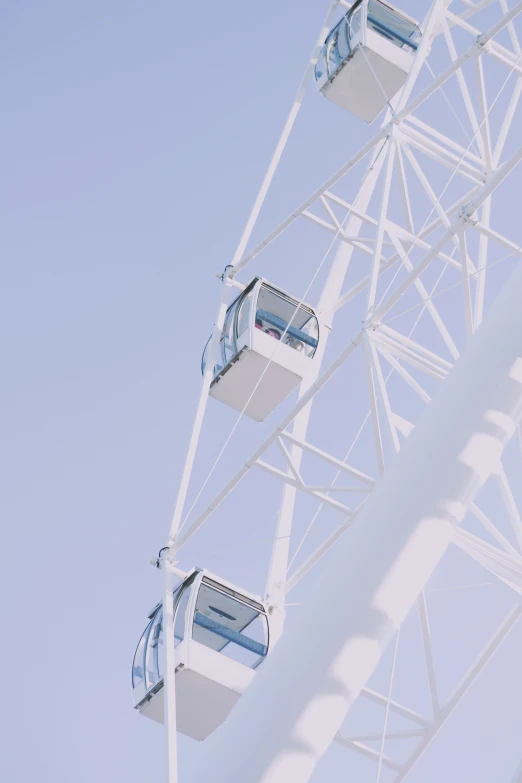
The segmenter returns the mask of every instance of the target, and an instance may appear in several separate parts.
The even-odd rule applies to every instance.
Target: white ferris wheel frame
[[[458,14],[451,11],[452,0],[435,0],[422,26],[423,36],[406,84],[389,108],[380,130],[345,164],[252,250],[247,251],[248,243],[296,119],[326,35],[339,8],[351,8],[344,0],[334,0],[319,34],[284,127],[233,258],[223,276],[223,287],[168,541],[169,548],[162,561],[164,569],[165,710],[169,755],[169,783],[177,783],[177,766],[172,592],[177,554],[253,466],[284,482],[265,594],[272,612],[272,639],[276,641],[283,632],[286,596],[341,538],[364,504],[351,509],[340,497],[339,487],[306,483],[300,471],[303,452],[332,466],[339,474],[355,482],[366,499],[379,481],[350,463],[320,449],[306,439],[313,399],[358,348],[363,348],[379,474],[384,474],[386,461],[380,432],[387,426],[396,452],[400,449],[399,436],[408,437],[413,425],[393,412],[381,363],[383,359],[426,404],[431,398],[407,368],[411,367],[443,381],[454,364],[383,322],[385,316],[413,285],[454,361],[460,354],[420,275],[435,258],[460,271],[466,329],[470,339],[483,319],[488,243],[495,242],[520,258],[522,248],[490,226],[491,200],[494,193],[522,159],[522,146],[505,162],[501,158],[522,92],[522,52],[513,22],[522,11],[522,2],[509,9],[506,0],[459,0],[467,9]],[[302,384],[296,405],[191,524],[180,530],[212,379],[212,369],[232,288],[244,289],[236,276],[291,225],[298,220],[307,220],[330,234],[338,245],[317,309],[324,328],[314,375]],[[385,695],[363,687],[364,695],[387,710],[410,718],[423,738],[407,763],[398,764],[384,753],[385,728],[380,752],[369,745],[370,738],[336,735],[336,741],[396,772],[395,783],[406,778],[522,614],[520,603],[508,614],[447,702],[440,704],[432,659],[429,625],[423,592],[417,599],[433,707],[432,719],[419,715]],[[340,525],[292,574],[287,574],[296,492],[303,492],[344,515]],[[471,126],[479,155],[414,116],[416,110],[453,77],[458,80],[464,113]],[[473,557],[487,561],[489,570],[502,578],[507,556],[522,585],[522,557],[473,502],[469,510],[497,540],[500,549],[487,552],[471,534],[455,532],[455,543]],[[321,360],[335,313],[362,291],[366,291],[366,317],[360,332],[352,336],[334,363],[321,373]],[[513,74],[515,85],[494,146],[489,125],[490,111],[484,81],[483,59],[491,58],[506,67],[506,83]],[[469,191],[449,208],[445,209],[415,157],[416,150],[469,181]],[[435,37],[443,35],[453,62],[414,98],[412,93]],[[414,230],[405,164],[406,159],[432,204],[434,217],[419,230]],[[366,156],[370,161],[356,200],[350,203],[334,193],[335,185]],[[370,272],[355,286],[343,294],[343,285],[354,249],[366,253],[370,261]],[[376,292],[380,276],[397,263],[406,273],[406,278],[379,302]],[[501,469],[498,477],[520,549],[522,545],[522,524],[506,477]],[[494,3],[500,6],[503,16],[487,31],[473,27],[473,16]],[[387,213],[390,193],[395,182],[404,204],[405,226],[391,221]],[[472,45],[458,56],[450,31],[456,26],[475,36]],[[472,61],[479,86],[478,101],[470,94],[462,68]],[[475,265],[467,250],[466,233],[471,230],[480,234],[478,259]],[[286,470],[280,470],[263,457],[274,443],[284,455]],[[370,201],[379,181],[383,180],[377,217],[368,213]],[[507,28],[513,47],[512,51],[494,39]],[[423,258],[414,264],[410,258],[412,248],[423,250]],[[451,240],[459,258],[444,251]],[[375,232],[371,239],[360,235],[365,226]],[[473,275],[477,279],[474,299],[469,284]],[[436,241],[429,240],[434,231],[441,231]]]

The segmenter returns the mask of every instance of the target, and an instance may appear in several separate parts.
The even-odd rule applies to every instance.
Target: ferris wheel
[[[519,43],[521,4],[500,0],[434,0],[423,19],[415,19],[383,0],[333,0],[235,254],[221,275],[222,287],[213,331],[203,352],[201,391],[169,536],[155,563],[164,575],[163,598],[151,611],[133,660],[132,681],[136,711],[167,726],[170,783],[178,782],[176,732],[204,742],[191,780],[291,783],[320,779],[386,783],[477,780],[481,760],[495,756],[486,738],[502,717],[509,725],[497,754],[518,751],[509,741],[522,727],[522,682],[518,671],[522,641],[522,346],[520,193],[522,186],[522,49]],[[355,152],[346,133],[340,143],[350,157],[278,225],[257,243],[251,243],[258,218],[304,99],[314,90],[321,94],[314,107],[342,121],[347,112],[367,124],[367,141]],[[186,553],[212,527],[230,535],[231,520],[244,531],[240,539],[267,574],[264,590],[199,567],[180,568]],[[230,426],[198,485],[192,476],[209,428],[224,417]],[[449,773],[460,749],[466,757],[473,744],[477,761],[453,779]],[[287,257],[292,257],[292,275],[282,273]],[[233,442],[238,464],[227,458]]]

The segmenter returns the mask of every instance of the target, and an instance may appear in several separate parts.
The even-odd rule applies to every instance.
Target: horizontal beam
[[[270,446],[286,429],[298,414],[329,381],[359,345],[363,337],[363,330],[352,339],[326,371],[320,376],[300,398],[294,407],[286,416],[279,425],[253,453],[224,487],[211,501],[204,510],[184,532],[180,531],[171,547],[171,555],[176,554],[182,547],[206,521],[213,512],[239,483],[253,465],[259,461],[262,456]],[[284,433],[287,438],[288,433]]]
[[[509,160],[505,162],[478,191],[471,202],[465,207],[438,241],[434,244],[432,248],[407,277],[405,281],[399,285],[377,309],[374,315],[374,320],[377,324],[392,308],[437,255],[455,235],[462,231],[466,231],[471,224],[470,219],[487,198],[496,190],[519,163],[522,159],[522,145]]]
[[[402,769],[402,766],[387,756],[361,742],[344,737],[342,734],[338,733],[335,737],[335,741],[345,746],[358,752],[374,761],[381,761],[383,765],[399,773]]]
[[[499,20],[488,32],[481,34],[479,40],[475,41],[467,51],[453,62],[437,78],[406,105],[403,109],[396,113],[391,122],[385,126],[371,139],[346,163],[339,169],[296,209],[270,234],[251,251],[247,254],[228,272],[228,276],[234,276],[285,230],[298,217],[314,202],[367,156],[369,152],[388,137],[391,124],[399,124],[420,106],[470,60],[483,54],[487,43],[505,27],[522,9],[522,4],[519,3]]]
[[[522,606],[516,606],[511,610],[493,636],[485,646],[475,662],[465,675],[440,713],[432,731],[428,732],[408,761],[394,783],[403,783],[414,767],[433,741],[489,661],[512,630],[522,614]]]
[[[259,459],[255,465],[264,471],[299,490],[307,494],[341,512],[351,518],[354,513],[352,509],[339,502],[325,494],[309,487],[292,476]]]
[[[280,432],[280,437],[325,461],[337,468],[344,471],[353,477],[362,481],[372,488],[376,483],[375,479],[322,450],[303,440],[296,437],[291,433],[285,430]]]
[[[433,722],[425,718],[418,713],[393,700],[390,700],[385,696],[372,689],[366,687],[361,691],[361,695],[373,702],[385,708],[389,705],[390,711],[419,725],[426,729],[433,728]]]

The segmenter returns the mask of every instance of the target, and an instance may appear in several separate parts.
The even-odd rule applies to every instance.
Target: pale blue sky
[[[219,289],[215,276],[229,261],[328,3],[321,0],[182,4],[169,1],[5,2],[0,10],[3,126],[1,199],[3,279],[1,298],[3,381],[0,390],[2,409],[3,541],[4,699],[0,777],[10,783],[38,780],[67,783],[163,781],[164,739],[161,728],[133,713],[130,692],[130,664],[148,610],[159,599],[160,579],[146,561],[165,542],[199,386],[200,354],[212,325]],[[258,231],[272,226],[368,137],[368,127],[314,97],[286,160]],[[262,591],[266,560],[244,560],[242,542],[269,541],[262,528],[268,520],[248,506],[249,487],[241,493],[234,532],[215,532],[192,543],[183,566],[206,565],[253,590]],[[272,266],[283,286],[306,286],[293,263]],[[229,410],[215,424],[215,454],[235,417]],[[183,737],[180,744],[182,768],[200,748]],[[304,249],[299,262],[309,276],[318,258]],[[259,437],[252,422],[245,423],[245,440]],[[403,2],[407,11],[429,3]],[[337,764],[339,748],[328,763]],[[506,756],[507,770],[516,764]]]

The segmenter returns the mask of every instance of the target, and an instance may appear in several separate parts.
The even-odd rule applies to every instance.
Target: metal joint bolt
[[[459,218],[464,222],[469,224],[473,226],[478,222],[476,218],[471,217],[476,211],[479,208],[472,201],[462,206],[459,212]]]

